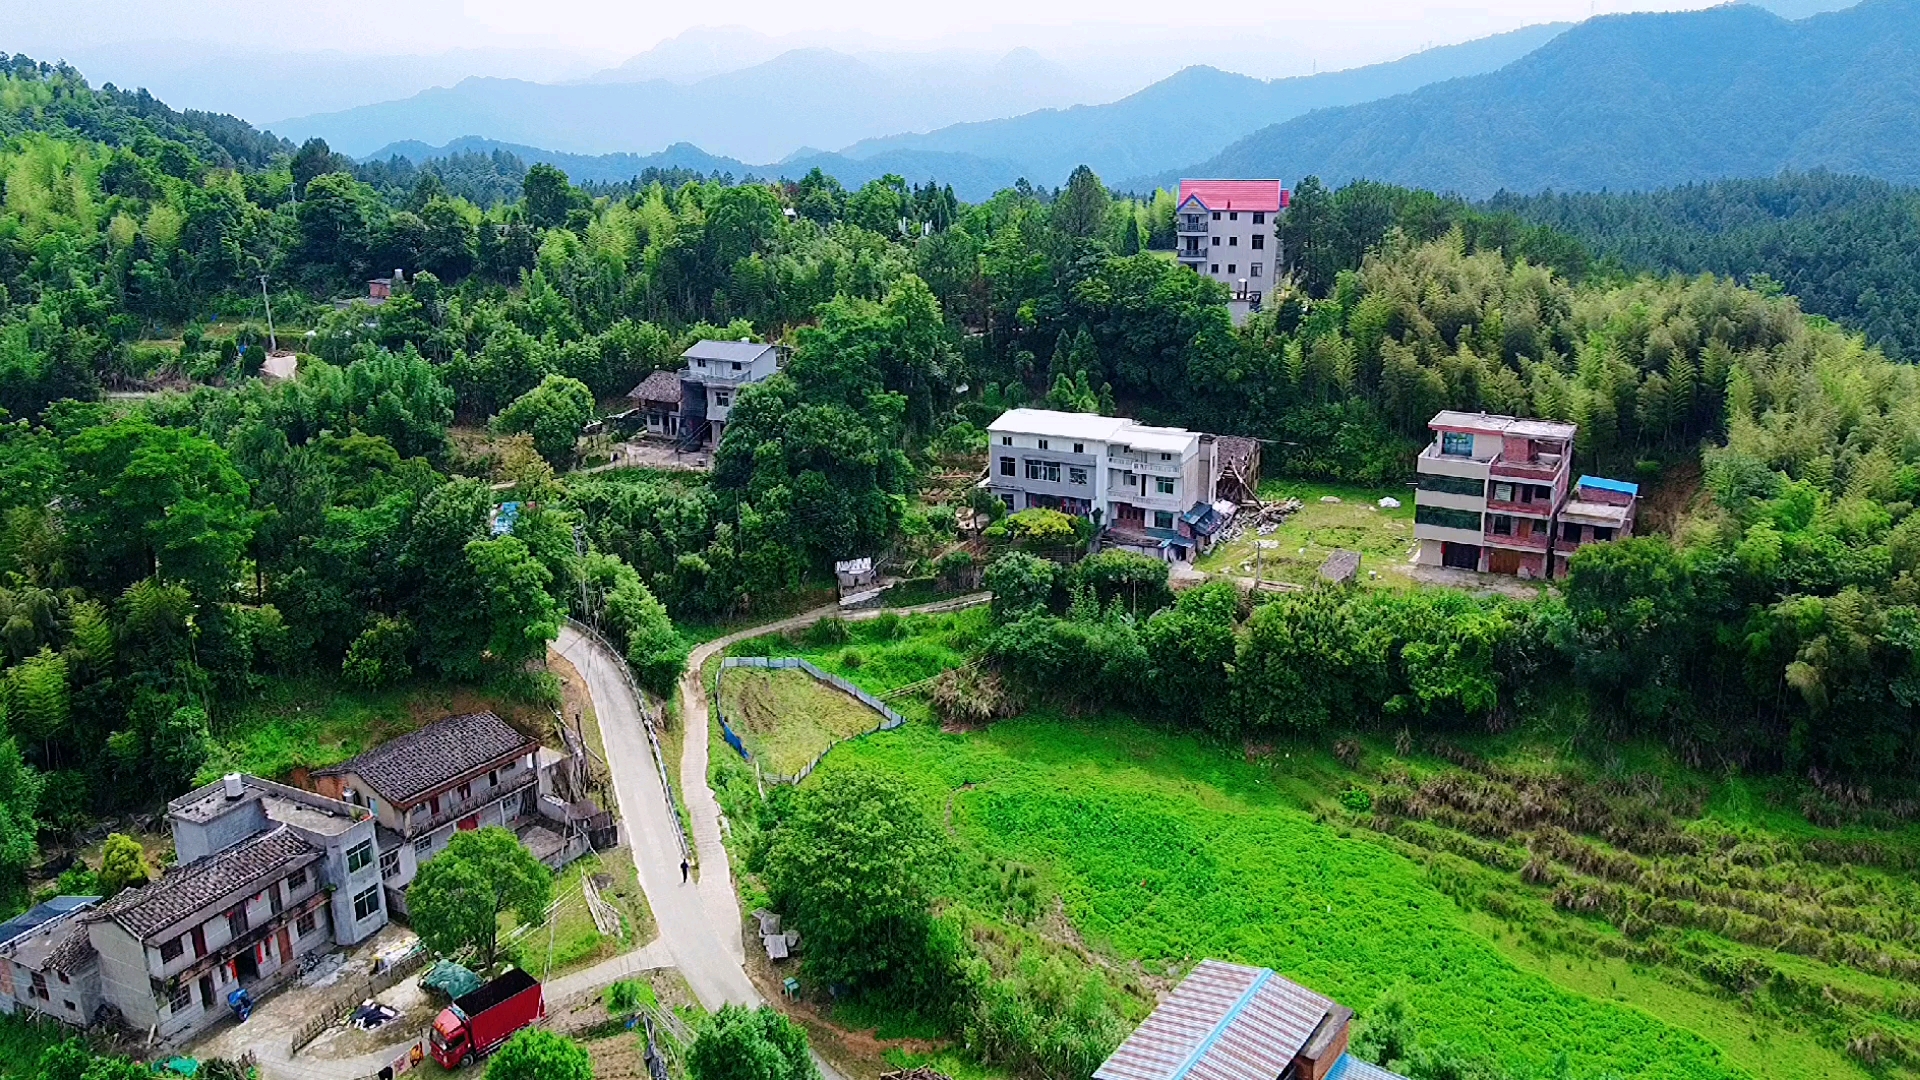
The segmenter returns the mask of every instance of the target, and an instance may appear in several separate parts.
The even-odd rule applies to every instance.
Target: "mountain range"
[[[637,82],[538,83],[514,79],[472,78],[397,100],[276,122],[271,129],[297,141],[318,135],[343,152],[360,155],[397,140],[437,143],[473,134],[570,153],[601,154],[693,142],[714,153],[746,160],[775,161],[803,147],[843,146],[863,138],[968,120],[1011,115],[1086,99],[1084,89],[1062,68],[1029,49],[1015,49],[989,61],[931,57],[918,64],[862,58],[825,48],[792,49],[766,62],[684,83],[655,78]]]
[[[1920,178],[1920,0],[1868,0],[1848,9],[1791,21],[1755,6],[1724,6],[1690,12],[1608,16],[1589,20],[1497,72],[1442,82],[1383,100],[1318,111],[1258,130],[1204,161],[1140,176],[1121,185],[1148,189],[1184,175],[1318,177],[1333,186],[1359,177],[1480,197],[1500,191],[1647,189],[1718,178],[1771,176],[1785,170],[1827,169],[1909,184]]]

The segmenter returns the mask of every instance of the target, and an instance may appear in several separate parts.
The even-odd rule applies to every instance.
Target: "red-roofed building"
[[[1184,179],[1175,213],[1177,259],[1197,272],[1225,284],[1234,295],[1236,323],[1249,311],[1258,310],[1262,296],[1278,275],[1283,254],[1278,229],[1279,218],[1289,203],[1289,193],[1278,180]]]

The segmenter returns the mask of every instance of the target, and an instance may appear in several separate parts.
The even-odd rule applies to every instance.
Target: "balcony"
[[[1548,533],[1542,529],[1526,534],[1497,534],[1491,531],[1486,532],[1483,537],[1483,542],[1487,546],[1520,550],[1545,552],[1548,547]]]
[[[424,836],[452,821],[468,816],[495,802],[534,787],[537,781],[536,770],[529,768],[516,768],[500,774],[498,786],[488,787],[484,772],[471,781],[472,795],[464,799],[457,797],[457,787],[442,794],[439,799],[441,811],[422,817],[410,812],[405,820],[402,835],[408,839]],[[425,810],[432,804],[424,802],[416,805],[415,810]]]
[[[693,366],[682,371],[679,376],[684,380],[704,384],[739,384],[752,381],[755,376],[750,365],[742,364],[739,371],[732,370],[730,362],[711,362],[705,367]]]
[[[1566,469],[1568,463],[1565,457],[1559,454],[1541,454],[1530,460],[1522,461],[1510,459],[1502,454],[1492,459],[1490,473],[1495,476],[1506,476],[1525,479],[1552,481]]]
[[[1193,234],[1206,234],[1208,230],[1208,221],[1204,216],[1192,215],[1180,215],[1177,226],[1177,232],[1182,235]]]

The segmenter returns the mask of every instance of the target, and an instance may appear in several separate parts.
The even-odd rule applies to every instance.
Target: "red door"
[[[284,964],[290,961],[293,957],[292,941],[290,931],[284,925],[278,932],[278,938],[280,963]]]
[[[457,825],[458,829],[464,831],[471,831],[476,830],[479,826],[479,821],[478,814],[475,814],[460,820]]]

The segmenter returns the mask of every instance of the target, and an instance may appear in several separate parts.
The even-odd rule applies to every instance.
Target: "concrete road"
[[[642,723],[639,703],[618,670],[616,660],[572,627],[563,627],[553,647],[578,670],[593,700],[617,800],[642,886],[669,956],[703,1006],[712,1011],[727,1003],[757,1005],[761,999],[743,971],[738,915],[724,936],[703,905],[703,893],[699,885],[681,882],[679,841]],[[704,864],[732,895],[724,849],[717,861]],[[704,770],[693,775],[704,792]]]

